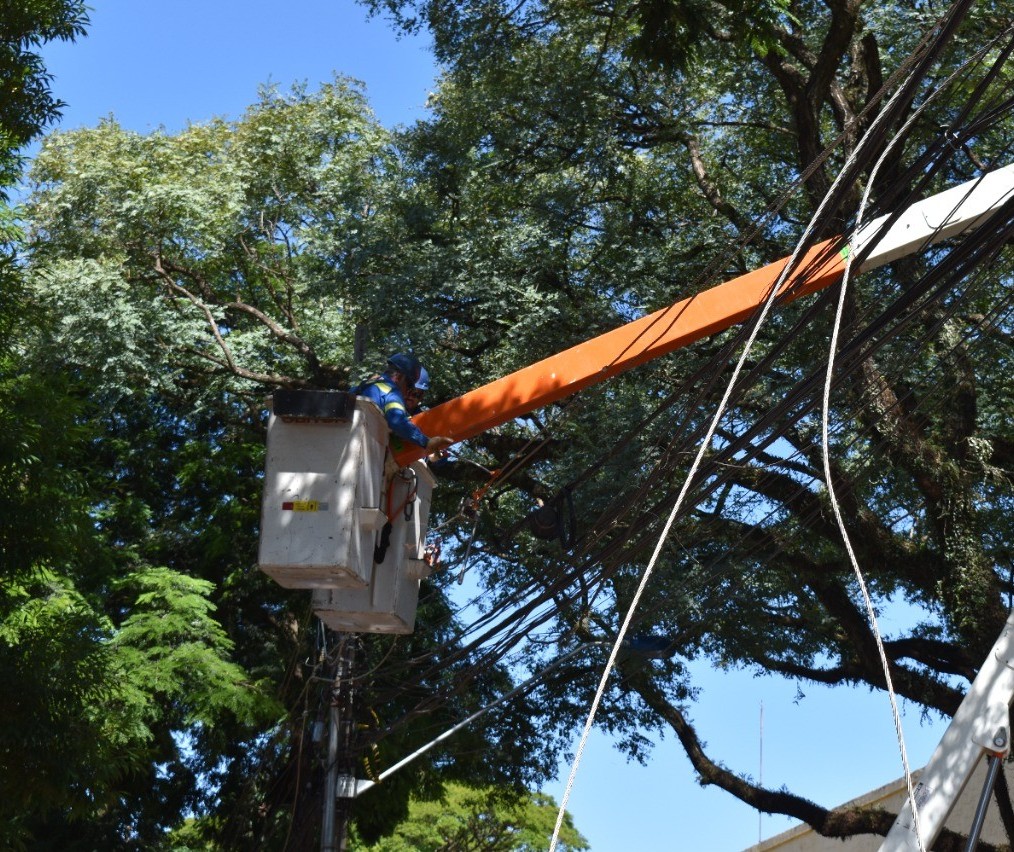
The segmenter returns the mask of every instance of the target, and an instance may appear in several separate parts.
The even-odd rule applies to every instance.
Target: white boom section
[[[912,254],[925,247],[976,227],[1014,196],[1014,163],[973,180],[934,195],[909,207],[899,218],[876,246],[862,266],[863,271],[879,267],[899,258]],[[851,241],[851,251],[855,254],[879,232],[888,217],[883,216],[862,226]]]
[[[906,802],[880,848],[880,852],[905,852],[931,849],[947,818],[980,760],[987,755],[1006,756],[1010,747],[1010,733],[1008,729],[1008,712],[1014,693],[1014,613],[1012,613],[998,639],[924,770],[914,791],[917,807],[918,827],[922,842],[920,847],[912,814],[911,799]]]

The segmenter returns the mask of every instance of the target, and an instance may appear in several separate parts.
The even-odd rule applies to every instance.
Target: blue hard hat
[[[417,381],[420,375],[421,367],[420,363],[414,356],[403,353],[396,353],[387,358],[387,364],[408,378],[410,383]]]
[[[419,374],[414,386],[416,390],[423,391],[427,391],[429,387],[429,375],[426,369],[420,365]]]

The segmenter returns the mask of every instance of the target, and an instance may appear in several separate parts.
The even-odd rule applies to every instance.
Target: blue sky
[[[255,98],[259,84],[306,82],[312,88],[338,73],[362,80],[374,112],[384,125],[407,124],[423,117],[436,72],[425,38],[397,38],[383,19],[368,19],[365,10],[350,0],[289,0],[283,4],[254,0],[94,0],[88,36],[75,44],[49,46],[44,53],[56,95],[67,103],[60,128],[93,126],[110,114],[129,129],[145,133],[162,127],[170,133],[217,116],[237,118]],[[775,788],[784,787],[832,807],[903,774],[887,697],[881,693],[803,687],[775,678],[697,666],[702,694],[690,713],[712,757]],[[627,762],[603,735],[594,735],[586,749],[569,808],[595,852],[665,851],[735,852],[789,827],[789,820],[759,815],[720,790],[700,787],[678,742],[669,735],[654,748],[648,768]],[[944,727],[922,724],[917,710],[909,708],[903,719],[912,768],[927,761]],[[559,799],[571,767],[562,765],[558,782],[545,789]],[[880,624],[886,634],[898,628],[889,615]],[[575,748],[581,730],[573,731]]]
[[[407,123],[423,116],[426,98],[433,85],[434,67],[425,39],[396,38],[387,23],[379,19],[367,20],[366,11],[351,0],[289,0],[280,4],[259,0],[166,0],[157,4],[141,0],[94,0],[88,36],[73,44],[54,44],[46,48],[47,65],[56,76],[54,91],[67,105],[61,127],[89,126],[112,113],[123,126],[142,132],[163,126],[170,132],[181,130],[188,121],[199,122],[218,116],[237,119],[255,98],[259,84],[273,82],[285,87],[304,80],[312,86],[331,78],[333,70],[367,82],[374,111],[384,124]]]

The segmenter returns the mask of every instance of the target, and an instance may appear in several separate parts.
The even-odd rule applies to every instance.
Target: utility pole
[[[339,781],[349,774],[350,739],[352,727],[352,671],[354,660],[354,634],[340,633],[338,637],[338,648],[328,716],[328,742],[323,811],[321,827],[321,852],[345,852],[350,799],[342,796],[342,806],[338,808]]]

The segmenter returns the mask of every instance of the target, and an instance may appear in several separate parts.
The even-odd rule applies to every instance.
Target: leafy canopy
[[[518,798],[494,789],[475,789],[456,783],[450,783],[440,798],[432,801],[412,799],[407,818],[398,825],[392,834],[371,845],[352,842],[349,848],[358,852],[480,852],[532,852],[548,848],[556,822],[558,808],[552,798],[540,793],[527,793]],[[568,813],[556,847],[563,852],[575,852],[588,849],[589,845],[575,828]]]

